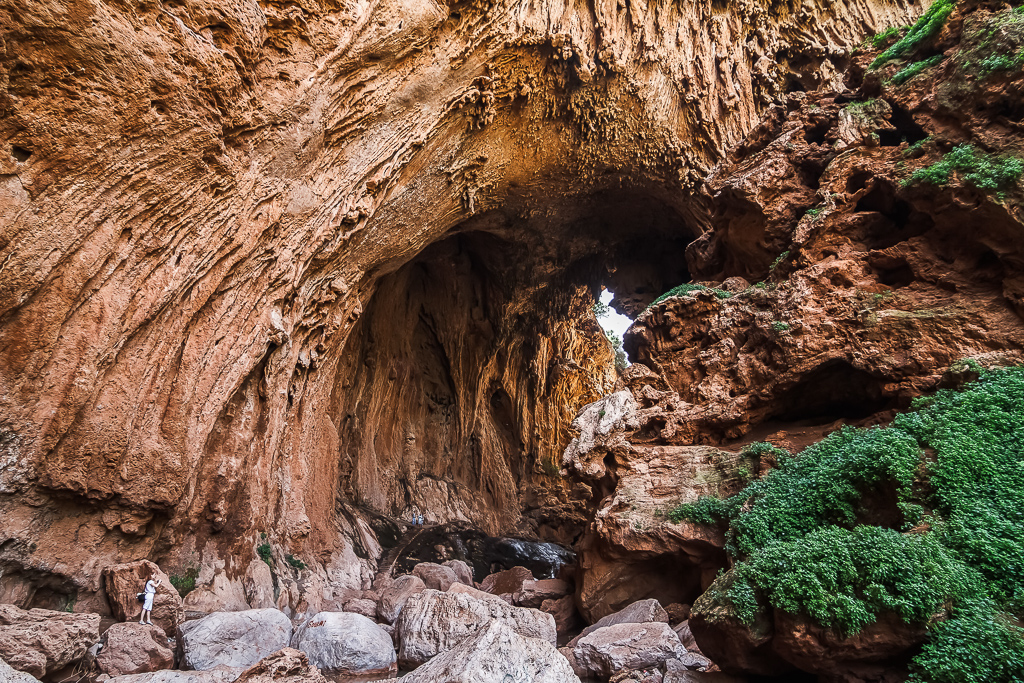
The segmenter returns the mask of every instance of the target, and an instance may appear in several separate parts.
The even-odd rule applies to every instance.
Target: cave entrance
[[[782,422],[791,422],[808,425],[824,424],[838,420],[860,420],[894,407],[892,400],[884,394],[882,388],[884,381],[863,370],[854,367],[844,360],[834,360],[825,363],[814,369],[788,390],[780,394],[771,417]]]
[[[543,206],[514,198],[501,210],[474,216],[391,272],[379,276],[341,355],[332,403],[332,415],[339,434],[342,494],[381,513],[405,518],[415,506],[429,522],[468,521],[492,533],[526,529],[548,540],[570,542],[584,521],[583,514],[565,515],[566,485],[558,475],[562,453],[570,440],[569,424],[582,406],[614,391],[618,378],[613,353],[593,312],[596,295],[606,286],[617,294],[610,304],[621,313],[636,314],[668,288],[689,279],[683,252],[694,237],[679,208],[648,196],[618,191],[546,202]]]

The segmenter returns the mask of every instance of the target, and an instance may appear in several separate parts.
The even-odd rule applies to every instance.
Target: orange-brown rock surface
[[[589,310],[593,289],[613,276],[625,309],[688,277],[681,250],[712,224],[700,180],[788,89],[840,84],[848,52],[869,30],[907,21],[921,11],[920,2],[877,0],[765,7],[756,1],[639,4],[482,2],[273,0],[147,2],[14,0],[0,7],[0,483],[2,600],[55,607],[77,594],[79,609],[107,610],[99,579],[103,566],[146,556],[179,575],[198,570],[193,609],[246,606],[244,581],[258,546],[270,545],[274,601],[290,612],[309,612],[370,581],[378,546],[356,505],[394,516],[419,508],[435,521],[466,519],[490,531],[522,529],[569,541],[584,522],[585,507],[554,474],[577,409],[613,389],[611,354]],[[268,586],[247,590],[265,604]]]
[[[709,228],[687,248],[687,271],[704,287],[681,291],[642,310],[624,340],[634,364],[624,375],[625,390],[585,408],[576,422],[579,432],[562,461],[567,474],[579,481],[594,519],[578,545],[577,601],[591,620],[641,597],[690,603],[727,564],[719,528],[665,520],[667,510],[709,492],[722,498],[773,466],[772,456],[744,450],[749,443],[767,440],[795,452],[843,424],[884,424],[916,397],[939,388],[956,362],[971,357],[988,366],[1024,361],[1024,319],[1020,283],[1024,277],[1024,199],[1019,178],[987,188],[960,169],[938,184],[921,181],[914,173],[941,160],[958,145],[972,144],[977,154],[1024,156],[1017,103],[1024,78],[1019,69],[981,69],[979,60],[992,53],[1016,53],[1024,42],[1024,23],[999,4],[963,1],[937,35],[899,61],[870,70],[876,50],[857,50],[842,85],[810,92],[795,90],[709,174],[705,188],[714,209]],[[879,680],[898,673],[924,633],[920,627],[882,620],[858,638],[845,638],[792,615],[763,615],[752,628],[705,616],[690,621],[698,645],[727,671],[778,675],[795,667],[834,680]],[[903,82],[895,76],[910,63],[934,57],[920,74]]]

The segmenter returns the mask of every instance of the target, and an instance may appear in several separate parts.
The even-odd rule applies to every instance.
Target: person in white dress
[[[151,612],[153,608],[153,604],[157,588],[161,584],[161,580],[155,576],[151,576],[145,585],[144,592],[144,600],[142,613],[140,617],[140,624],[154,625],[151,619]]]

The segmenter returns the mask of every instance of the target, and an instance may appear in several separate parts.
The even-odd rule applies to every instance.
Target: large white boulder
[[[661,666],[666,660],[687,658],[688,654],[674,630],[665,622],[616,624],[598,629],[580,639],[572,649],[578,673],[596,677],[607,677],[622,670],[637,670]]]
[[[371,620],[361,614],[342,612],[320,612],[299,627],[292,638],[292,646],[306,654],[310,662],[325,673],[343,675],[365,675],[389,673],[397,670],[397,659],[391,636]]]
[[[526,637],[513,630],[511,622],[501,619],[492,620],[448,651],[438,655],[402,679],[403,683],[505,683],[509,681],[536,683],[580,683],[568,662],[548,640]]]
[[[398,630],[400,646],[398,660],[402,668],[413,668],[454,647],[466,638],[496,620],[504,620],[512,630],[527,638],[536,638],[555,646],[557,636],[554,619],[551,615],[534,609],[516,607],[495,599],[481,600],[464,593],[444,592],[428,589],[409,598],[396,625]]]
[[[582,638],[599,629],[617,624],[628,623],[669,622],[668,614],[656,599],[645,599],[633,603],[619,611],[605,616],[595,623],[587,627],[569,643],[569,647],[574,647]]]
[[[276,609],[269,608],[234,612],[216,612],[196,621],[186,622],[178,626],[177,641],[179,665],[184,669],[207,670],[222,665],[230,667],[250,667],[263,658],[289,645],[292,634],[291,622],[285,614]]]

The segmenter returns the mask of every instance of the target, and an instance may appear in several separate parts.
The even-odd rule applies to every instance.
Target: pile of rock
[[[130,620],[114,624],[101,634],[99,616],[0,606],[0,653],[13,668],[0,668],[0,680],[31,683],[83,662],[92,673],[92,680],[131,683],[323,683],[326,677],[393,677],[400,667],[412,671],[405,680],[456,683],[520,680],[579,683],[579,677],[621,683],[681,683],[694,680],[690,674],[713,667],[696,649],[685,618],[689,611],[671,605],[672,618],[654,599],[637,602],[575,633],[578,620],[571,581],[535,578],[527,568],[516,567],[489,575],[476,585],[468,564],[455,561],[442,564],[421,563],[405,576],[380,575],[370,590],[355,591],[343,601],[344,611],[320,611],[295,622],[276,607],[212,613],[186,621],[181,599],[174,590],[158,592],[153,626],[138,624],[135,591],[145,576],[159,571],[148,561],[110,567],[103,575],[113,612]]]
[[[696,680],[688,676],[690,672],[703,672],[713,669],[713,663],[694,648],[688,649],[679,633],[689,634],[685,621],[673,628],[669,623],[669,615],[655,599],[637,601],[621,610],[603,618],[583,631],[560,650],[580,677],[587,678],[610,679],[616,681],[647,681],[654,683],[672,680]]]

